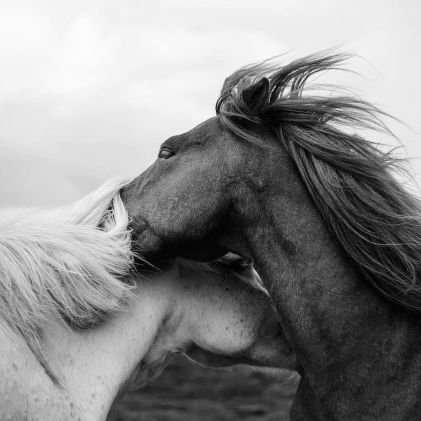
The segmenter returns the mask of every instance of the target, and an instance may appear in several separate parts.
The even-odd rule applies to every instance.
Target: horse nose
[[[136,198],[137,198],[136,189],[136,179],[123,187],[120,191],[120,196],[127,211],[130,217],[132,218],[137,214],[136,209],[138,205]]]
[[[141,198],[140,194],[147,178],[147,174],[149,170],[149,168],[135,178],[129,183],[122,187],[120,191],[120,195],[122,200],[130,214],[130,207],[134,207],[139,206]]]

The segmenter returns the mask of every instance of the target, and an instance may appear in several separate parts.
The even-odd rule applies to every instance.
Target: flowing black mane
[[[253,125],[264,125],[270,127],[297,167],[303,181],[331,232],[368,281],[385,297],[403,307],[421,315],[421,286],[419,275],[421,260],[421,205],[418,199],[407,192],[394,176],[395,170],[401,167],[401,160],[378,149],[377,145],[350,131],[363,128],[388,131],[381,118],[385,114],[372,104],[349,95],[333,96],[312,95],[308,90],[307,80],[317,73],[336,68],[348,57],[340,54],[322,53],[294,61],[283,67],[265,62],[240,69],[227,78],[216,106],[217,113],[226,129],[247,140],[254,142]]]

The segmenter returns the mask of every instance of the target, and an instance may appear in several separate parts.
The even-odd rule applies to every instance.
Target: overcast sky
[[[88,192],[110,177],[118,175],[137,175],[155,159],[160,143],[169,136],[186,131],[214,114],[214,104],[225,77],[240,66],[287,52],[293,58],[337,45],[364,58],[353,60],[349,67],[363,74],[365,78],[349,75],[341,80],[363,97],[374,102],[406,123],[409,127],[392,125],[411,157],[421,156],[421,84],[419,78],[421,62],[421,4],[420,0],[346,1],[331,0],[221,1],[173,1],[41,0],[34,1],[0,0],[0,205],[53,205],[69,202]],[[421,178],[421,160],[414,160],[413,166]],[[337,82],[337,76],[326,77],[327,82]]]

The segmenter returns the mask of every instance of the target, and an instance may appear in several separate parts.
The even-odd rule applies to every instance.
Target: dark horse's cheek
[[[145,260],[150,263],[157,264],[164,259],[173,258],[178,256],[200,261],[209,261],[217,259],[226,254],[227,250],[225,247],[221,247],[215,244],[210,238],[202,241],[193,241],[187,244],[183,244],[177,241],[177,237],[168,233],[163,233],[157,234],[146,220],[138,217],[132,219],[131,225],[132,233],[132,247],[141,260]]]

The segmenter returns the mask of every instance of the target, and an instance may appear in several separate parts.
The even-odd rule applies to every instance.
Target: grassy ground
[[[161,376],[147,387],[128,396],[113,406],[107,421],[221,421],[235,420],[248,421],[289,421],[288,413],[295,390],[295,383],[291,381],[285,381],[285,374],[270,372],[259,372],[246,367],[236,367],[229,369],[206,369],[194,364],[180,356],[176,358]]]

